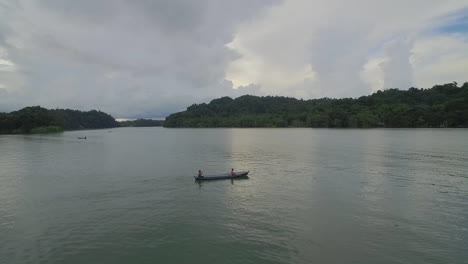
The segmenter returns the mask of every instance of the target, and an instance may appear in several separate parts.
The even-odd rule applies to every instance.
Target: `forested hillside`
[[[360,128],[383,127],[468,127],[468,82],[459,87],[456,82],[442,85],[437,85],[429,89],[423,89],[411,88],[407,90],[390,89],[383,91],[379,91],[371,95],[357,98],[332,99],[328,98],[306,100],[284,97],[260,97],[247,95],[234,99],[226,97],[213,100],[208,104],[204,103],[191,105],[186,111],[170,115],[165,122],[165,127],[329,127],[344,128],[351,127]]]
[[[7,134],[14,133],[41,133],[56,132],[64,130],[87,129],[107,128],[118,127],[119,125],[112,116],[100,111],[93,110],[84,112],[82,111],[66,109],[56,109],[50,110],[37,106],[32,107],[27,107],[20,110],[9,113],[0,113],[0,133]]]

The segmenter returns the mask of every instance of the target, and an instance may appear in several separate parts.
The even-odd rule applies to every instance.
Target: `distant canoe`
[[[199,181],[206,180],[213,180],[228,179],[245,178],[249,177],[247,176],[249,172],[250,171],[242,171],[240,172],[235,172],[235,175],[232,175],[229,173],[214,175],[206,175],[201,177],[197,176],[194,176],[195,180],[201,180]]]

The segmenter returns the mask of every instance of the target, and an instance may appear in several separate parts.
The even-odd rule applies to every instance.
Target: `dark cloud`
[[[7,51],[2,58],[15,64],[17,70],[9,75],[22,82],[0,83],[14,93],[3,94],[0,104],[20,106],[38,104],[48,107],[98,108],[120,117],[147,115],[155,117],[180,109],[196,101],[207,100],[223,94],[235,94],[231,84],[224,79],[226,66],[235,58],[235,54],[225,45],[232,40],[237,24],[250,18],[263,8],[272,5],[273,1],[244,1],[222,2],[213,0],[191,1],[182,0],[162,1],[69,1],[48,0],[44,1],[22,1],[2,7],[9,16],[0,18],[0,47]]]

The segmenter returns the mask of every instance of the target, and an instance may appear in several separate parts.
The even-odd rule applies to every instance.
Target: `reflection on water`
[[[229,182],[233,185],[234,185],[236,181],[240,181],[249,179],[249,177],[248,176],[244,176],[239,178],[223,179],[207,180],[195,180],[195,184],[199,184],[197,185],[201,186],[205,184],[208,184],[219,181],[225,181]]]
[[[464,263],[468,257],[466,249],[468,234],[468,131],[459,129],[372,129],[368,130],[298,129],[195,129],[122,128],[110,130],[77,131],[51,135],[0,136],[0,263],[211,263],[215,262],[244,263]],[[231,170],[250,170],[249,179],[194,181],[193,175],[200,169],[206,172],[227,171]],[[76,139],[85,136],[87,140]]]

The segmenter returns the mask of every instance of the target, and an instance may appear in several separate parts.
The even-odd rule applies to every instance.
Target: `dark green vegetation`
[[[123,121],[119,122],[120,126],[123,127],[156,127],[163,126],[164,124],[164,120],[160,120],[142,119],[136,119],[138,120],[133,120]]]
[[[32,107],[27,107],[20,110],[9,113],[0,113],[0,133],[7,134],[30,133],[44,133],[59,132],[65,130],[92,129],[118,127],[119,125],[112,116],[100,111],[93,110],[85,112],[67,109],[58,109],[50,110],[37,106]]]
[[[305,100],[283,97],[261,97],[246,95],[235,99],[224,97],[213,100],[208,104],[194,104],[185,111],[173,114],[166,118],[165,127],[331,127],[342,128],[351,127],[360,128],[383,127],[468,127],[468,83],[465,83],[460,87],[455,83],[434,86],[430,89],[423,89],[411,88],[405,91],[396,89],[391,89],[377,92],[371,95],[357,98],[332,99],[328,98]]]

